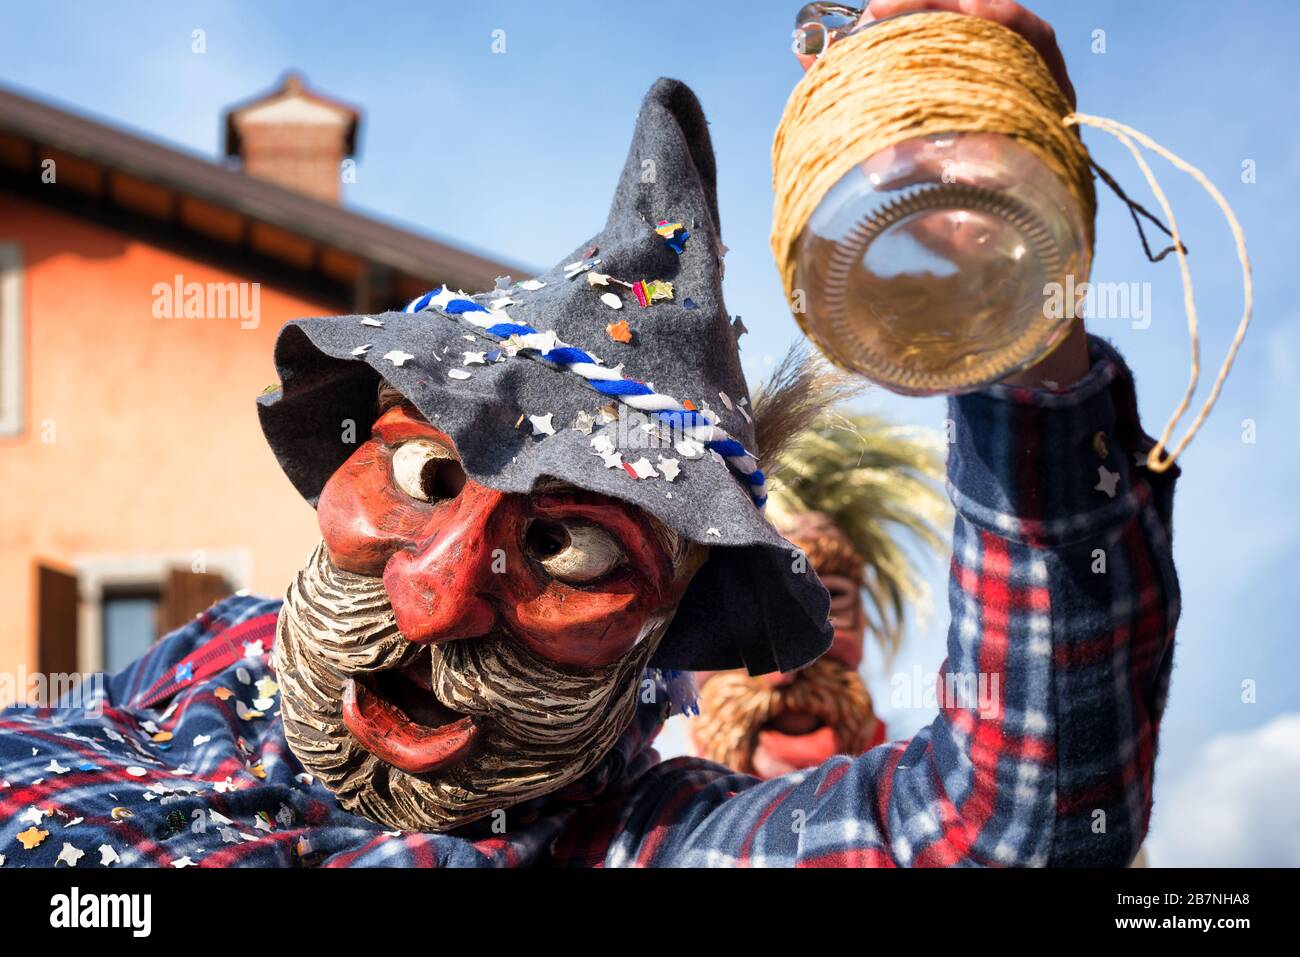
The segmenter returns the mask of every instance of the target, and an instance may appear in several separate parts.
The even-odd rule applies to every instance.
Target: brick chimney
[[[340,203],[340,164],[354,154],[360,114],[356,109],[308,90],[299,74],[288,73],[278,88],[262,96],[228,110],[225,117],[225,153],[236,158],[246,173],[331,203]]]

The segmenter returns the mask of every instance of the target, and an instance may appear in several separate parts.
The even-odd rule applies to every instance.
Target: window
[[[103,669],[110,673],[118,672],[144,654],[159,636],[159,610],[161,595],[158,588],[110,589],[103,591],[101,602],[103,654]]]
[[[20,247],[13,242],[0,242],[0,437],[19,435],[22,426],[21,405],[23,392],[22,277],[22,261]]]
[[[158,638],[181,626],[222,598],[247,587],[253,563],[245,549],[206,553],[204,571],[194,571],[193,553],[137,553],[75,556],[68,573],[43,564],[39,567],[42,599],[40,619],[40,659],[55,671],[100,672],[116,673],[146,652]]]

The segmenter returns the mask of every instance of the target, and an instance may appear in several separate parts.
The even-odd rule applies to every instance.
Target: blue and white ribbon
[[[544,333],[526,324],[515,321],[503,310],[489,308],[445,286],[412,300],[405,309],[406,314],[433,309],[445,316],[459,318],[502,340],[517,336],[521,349],[535,351],[543,359],[584,379],[596,391],[639,411],[646,412],[722,457],[744,482],[757,507],[763,508],[767,499],[766,481],[754,455],[701,412],[687,409],[675,398],[657,393],[646,384],[622,376],[620,369],[604,366],[584,350],[560,341],[553,332]]]

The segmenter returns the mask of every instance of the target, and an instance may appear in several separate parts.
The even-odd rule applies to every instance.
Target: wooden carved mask
[[[700,715],[692,721],[691,732],[696,751],[702,756],[766,779],[820,764],[837,753],[857,754],[883,741],[883,726],[874,714],[870,696],[857,670],[863,658],[864,637],[869,624],[862,603],[864,564],[843,532],[822,512],[800,512],[787,517],[779,523],[781,532],[805,555],[831,595],[830,618],[834,631],[834,643],[822,658],[797,671],[752,677],[742,670],[698,673]]]
[[[608,752],[633,717],[642,673],[706,550],[689,544],[633,505],[552,481],[525,495],[500,493],[466,477],[452,441],[400,401],[381,412],[370,437],[334,474],[319,497],[318,514],[323,542],[287,594],[277,646],[287,741],[296,755],[349,809],[392,827],[443,831],[557,789],[581,776]]]

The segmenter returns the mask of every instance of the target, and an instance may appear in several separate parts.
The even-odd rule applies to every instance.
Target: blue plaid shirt
[[[693,758],[660,762],[651,744],[662,720],[657,706],[644,706],[614,749],[578,784],[448,834],[394,832],[346,812],[301,768],[284,741],[269,656],[279,602],[251,597],[228,598],[161,642],[77,709],[11,709],[0,716],[0,848],[4,866],[504,866],[761,866],[1126,865],[1138,849],[1149,818],[1158,727],[1166,696],[1179,599],[1169,537],[1175,469],[1157,476],[1140,464],[1152,443],[1139,426],[1131,376],[1112,348],[1093,338],[1093,368],[1083,381],[1061,394],[1003,386],[950,401],[954,429],[947,473],[956,513],[949,596],[952,620],[943,675],[959,676],[940,689],[938,717],[916,736],[766,782]],[[190,676],[182,659],[240,628],[242,660],[207,678]],[[169,681],[179,690],[149,707],[150,691]],[[987,700],[951,693],[964,681]]]

